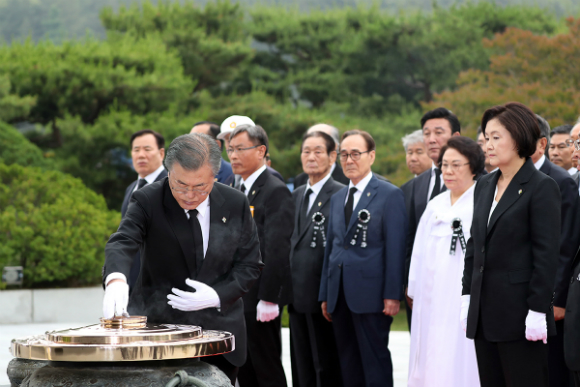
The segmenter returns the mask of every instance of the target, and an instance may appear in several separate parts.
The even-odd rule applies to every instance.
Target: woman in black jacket
[[[536,117],[530,109],[518,102],[489,108],[483,115],[481,127],[486,139],[487,152],[491,165],[500,169],[481,178],[475,189],[474,198],[474,213],[470,238],[467,244],[464,269],[461,314],[461,321],[468,338],[474,339],[481,383],[482,387],[520,386],[524,387],[548,386],[547,338],[555,332],[552,304],[560,236],[561,199],[558,185],[549,177],[536,169],[530,157],[535,152],[540,133]]]

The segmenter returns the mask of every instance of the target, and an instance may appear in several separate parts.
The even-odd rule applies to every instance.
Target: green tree
[[[108,211],[103,198],[84,186],[81,181],[57,171],[45,171],[40,169],[16,165],[8,166],[0,163],[0,266],[19,265],[24,267],[24,287],[54,287],[92,285],[100,282],[104,247],[111,233],[115,231],[120,221],[119,212]]]
[[[0,162],[7,165],[16,164],[23,166],[31,166],[51,169],[53,166],[52,159],[46,158],[43,151],[16,130],[16,129],[9,125],[0,121],[0,152]]]
[[[0,75],[0,121],[6,121],[6,122],[17,119],[21,119],[28,116],[36,102],[36,98],[32,96],[27,96],[21,97],[11,93],[11,85],[10,78],[6,75]]]

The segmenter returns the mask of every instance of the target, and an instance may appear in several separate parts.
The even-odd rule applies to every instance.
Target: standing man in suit
[[[260,278],[244,298],[244,308],[248,339],[248,355],[246,363],[240,370],[239,381],[241,387],[283,387],[287,385],[281,358],[282,345],[281,340],[281,323],[280,310],[291,301],[291,273],[289,260],[291,235],[294,227],[294,207],[291,194],[285,184],[269,173],[263,160],[268,151],[268,136],[262,127],[253,125],[240,125],[231,133],[229,146],[227,152],[232,163],[233,172],[241,176],[240,189],[248,198],[258,230],[261,256],[265,266]]]
[[[571,375],[565,364],[564,353],[564,341],[563,333],[564,329],[565,309],[572,270],[571,265],[578,246],[576,242],[579,232],[577,220],[575,215],[579,204],[579,198],[577,186],[568,171],[553,163],[545,157],[545,150],[549,146],[551,156],[555,154],[560,155],[559,151],[547,140],[550,136],[550,127],[548,123],[543,117],[536,115],[540,131],[540,138],[537,143],[537,150],[531,157],[532,161],[538,170],[549,176],[558,184],[561,196],[561,231],[559,255],[553,258],[558,261],[558,266],[554,291],[553,310],[557,335],[548,341],[550,387],[569,387]],[[560,138],[556,137],[557,145],[561,146]],[[565,152],[566,158],[571,159],[571,155]],[[564,144],[567,152],[566,138]]]
[[[216,142],[222,151],[223,151],[224,140],[217,139],[217,137],[220,133],[220,127],[215,123],[208,121],[202,121],[195,124],[189,133],[199,133],[206,134],[215,139]],[[230,163],[221,158],[221,162],[219,172],[216,174],[215,179],[217,182],[224,183],[229,177],[233,175],[232,169]]]
[[[408,206],[408,227],[405,272],[405,284],[407,283],[414,241],[417,228],[421,217],[429,201],[440,193],[446,190],[440,169],[436,166],[441,149],[452,136],[459,136],[461,129],[460,123],[458,119],[452,112],[445,108],[439,107],[424,114],[421,120],[421,124],[423,135],[423,140],[427,149],[428,154],[432,161],[431,168],[421,174],[414,179],[412,185],[412,192]],[[406,297],[408,303],[412,303],[410,299]],[[406,187],[406,192],[410,189]]]
[[[565,169],[571,176],[575,175],[578,171],[572,164],[572,153],[573,151],[572,140],[570,136],[570,132],[573,127],[574,126],[565,124],[567,125],[562,125],[555,128],[550,132],[549,147],[549,159],[554,164]]]
[[[130,141],[131,147],[131,155],[134,168],[138,174],[138,179],[127,187],[122,205],[121,212],[123,218],[125,216],[133,193],[147,185],[167,177],[167,173],[163,165],[163,161],[165,152],[164,145],[165,141],[162,135],[150,129],[146,129],[134,133],[131,137]],[[129,288],[132,290],[136,282],[141,266],[140,253],[136,252],[133,259],[128,279]]]
[[[104,317],[120,316],[128,310],[131,314],[146,315],[149,322],[195,325],[208,329],[224,330],[235,334],[235,350],[223,355],[207,357],[203,360],[220,368],[234,384],[238,369],[246,361],[246,337],[242,296],[247,293],[259,276],[261,267],[258,235],[246,197],[238,191],[220,184],[214,184],[214,177],[220,166],[221,153],[214,139],[204,134],[187,134],[176,138],[168,148],[165,163],[169,173],[168,177],[135,192],[130,205],[116,233],[111,236],[105,248],[105,263],[103,278],[106,288],[103,304]],[[128,290],[126,281],[134,254],[141,250],[143,266],[127,308]]]
[[[313,126],[308,129],[306,133],[307,134],[317,131],[325,133],[331,137],[335,141],[336,147],[338,147],[340,134],[337,128],[327,124],[321,123]],[[331,167],[331,175],[335,181],[344,184],[348,184],[349,180],[344,174],[343,170],[340,165],[335,163]],[[307,174],[304,172],[296,176],[294,180],[294,189],[306,184],[309,178]]]
[[[292,235],[290,256],[292,272],[293,303],[288,306],[290,322],[291,343],[294,354],[292,363],[293,375],[297,375],[299,387],[341,386],[340,368],[333,327],[323,316],[318,298],[330,213],[330,197],[345,186],[333,180],[330,172],[337,159],[336,144],[332,137],[320,130],[304,134],[301,149],[301,162],[308,179],[306,184],[294,190],[292,194],[296,211],[294,231]]]
[[[378,179],[370,170],[375,158],[375,142],[369,133],[359,130],[351,130],[343,134],[340,150],[341,163],[350,183],[331,198],[329,226],[319,295],[322,311],[328,321],[332,321],[340,360],[344,386],[388,387],[393,386],[392,363],[388,345],[390,327],[394,316],[399,310],[403,287],[406,229],[407,223],[404,196],[401,190],[390,183]]]

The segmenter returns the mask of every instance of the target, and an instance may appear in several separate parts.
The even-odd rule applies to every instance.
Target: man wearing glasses
[[[281,360],[281,308],[289,303],[291,295],[291,273],[289,260],[291,235],[294,227],[294,205],[291,194],[286,185],[267,170],[264,159],[268,151],[268,137],[263,128],[256,125],[240,125],[232,131],[227,151],[234,173],[241,176],[240,190],[247,196],[258,231],[261,256],[265,266],[259,279],[244,297],[244,308],[248,338],[248,358],[246,363],[240,370],[238,378],[241,387],[283,387],[287,384]]]
[[[105,265],[103,269],[103,280],[106,287],[103,303],[103,316],[109,318],[128,313],[148,316],[148,322],[194,325],[234,333],[237,349],[224,355],[207,357],[203,360],[220,368],[234,384],[238,369],[246,360],[246,337],[242,297],[259,277],[262,266],[257,232],[246,197],[238,191],[221,184],[214,184],[214,176],[220,169],[221,152],[214,139],[204,134],[182,135],[173,141],[167,150],[165,163],[169,176],[135,192],[117,232],[111,236],[105,248]],[[126,280],[130,270],[132,257],[140,250],[142,266],[130,299]]]
[[[349,186],[340,190],[331,198],[329,224],[319,296],[322,312],[326,319],[332,323],[336,339],[344,386],[393,386],[392,364],[388,344],[390,327],[394,316],[398,313],[403,289],[403,279],[405,256],[407,221],[404,196],[402,191],[390,183],[378,179],[370,170],[375,158],[375,142],[368,132],[353,130],[344,133],[340,147],[340,159],[345,174],[350,180]]]

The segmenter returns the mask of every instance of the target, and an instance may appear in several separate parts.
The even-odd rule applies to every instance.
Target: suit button
[[[485,253],[485,247],[482,247],[481,252],[484,253]]]
[[[480,266],[480,270],[479,268],[480,273],[483,273],[484,269],[484,266]]]

